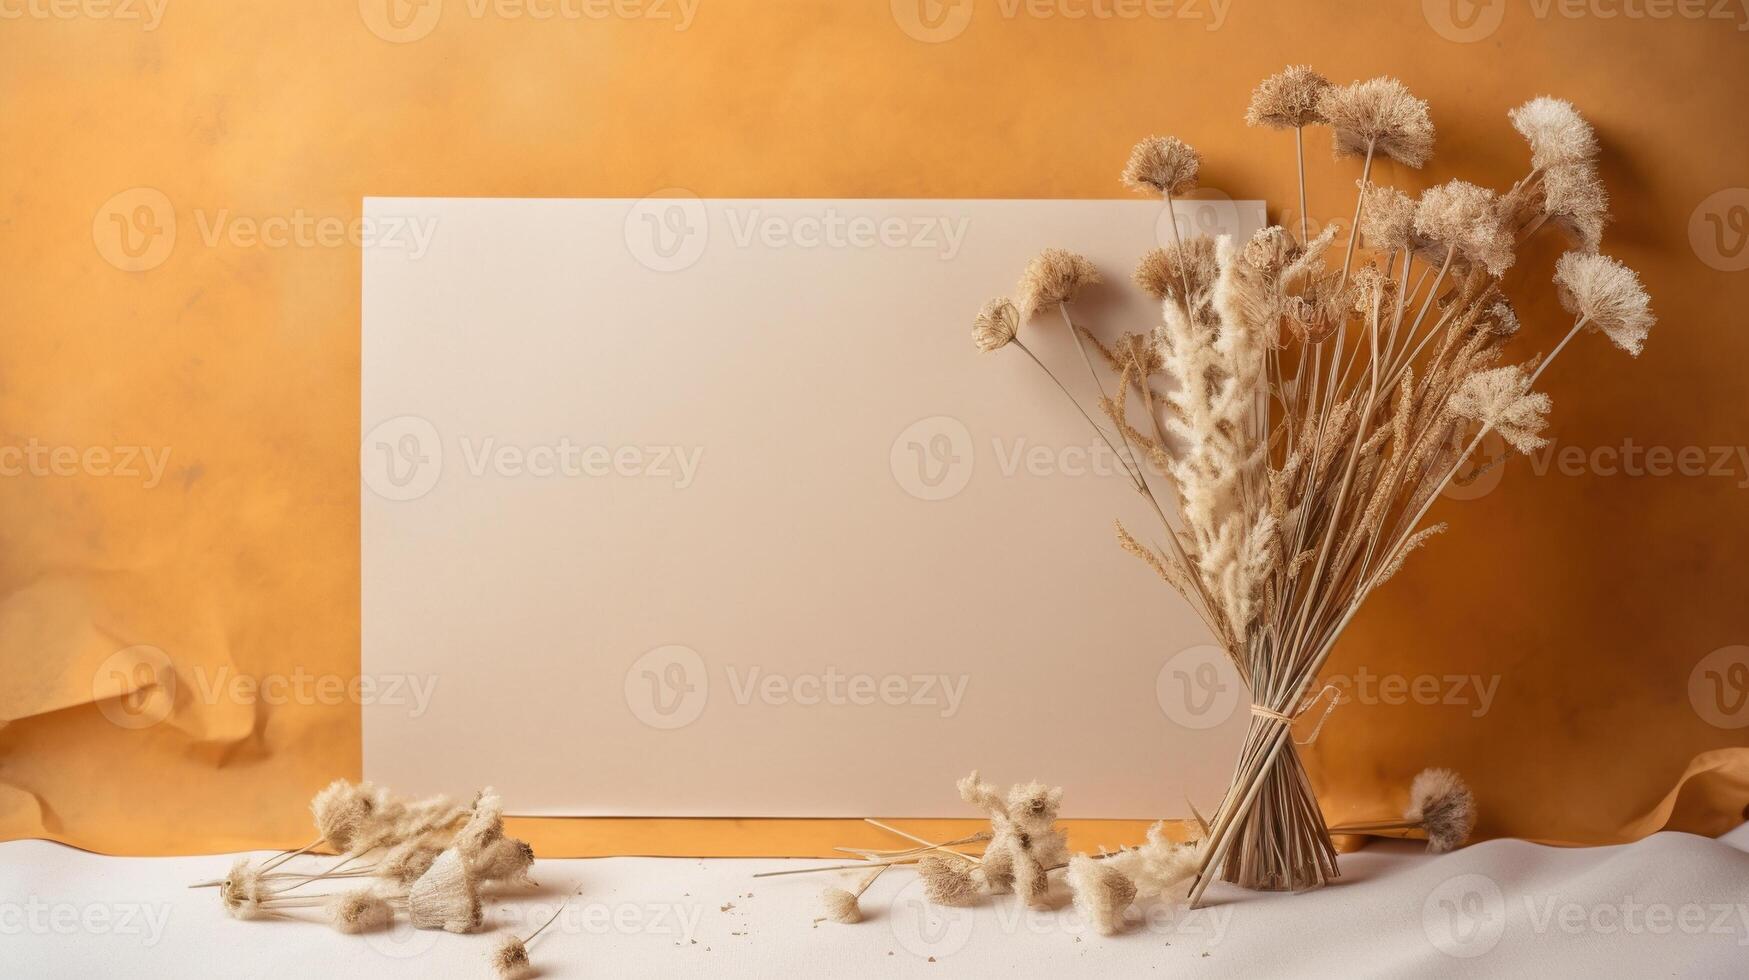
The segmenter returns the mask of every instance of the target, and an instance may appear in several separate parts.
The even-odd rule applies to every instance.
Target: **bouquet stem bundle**
[[[1229,790],[1207,828],[1192,903],[1216,876],[1251,889],[1298,890],[1321,885],[1338,875],[1334,847],[1293,736],[1294,723],[1317,702],[1316,681],[1339,638],[1369,596],[1444,524],[1423,524],[1433,503],[1492,432],[1526,454],[1542,445],[1550,399],[1532,386],[1573,338],[1588,327],[1636,355],[1654,319],[1635,274],[1596,251],[1607,209],[1591,129],[1568,102],[1537,98],[1510,115],[1533,150],[1530,171],[1504,194],[1456,180],[1412,196],[1371,182],[1375,162],[1387,158],[1418,169],[1432,152],[1433,130],[1426,106],[1393,78],[1334,86],[1308,68],[1290,68],[1259,86],[1247,118],[1251,124],[1293,130],[1302,188],[1304,127],[1329,126],[1337,156],[1361,161],[1352,225],[1337,265],[1334,226],[1311,238],[1271,226],[1245,242],[1178,235],[1142,259],[1134,280],[1161,303],[1161,323],[1106,344],[1071,313],[1077,293],[1100,282],[1100,272],[1081,255],[1049,248],[1029,265],[1016,298],[991,300],[974,322],[974,342],[985,352],[1016,345],[1052,379],[1124,463],[1125,474],[1160,522],[1150,543],[1117,526],[1119,544],[1175,589],[1204,620],[1251,694],[1251,723]],[[1553,282],[1573,319],[1547,353],[1516,364],[1506,358],[1521,326],[1503,287],[1520,243],[1545,229],[1563,231],[1574,247],[1558,261]],[[1137,144],[1123,182],[1171,202],[1196,187],[1200,157],[1179,139],[1153,137]],[[1040,315],[1070,331],[1097,397],[1096,412],[1019,339],[1020,325]]]

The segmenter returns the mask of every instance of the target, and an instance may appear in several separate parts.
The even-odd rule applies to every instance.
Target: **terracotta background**
[[[204,240],[218,217],[357,217],[364,195],[639,196],[676,185],[703,196],[1104,197],[1138,136],[1173,132],[1202,149],[1206,183],[1232,196],[1289,200],[1292,141],[1239,124],[1252,84],[1288,62],[1311,62],[1335,80],[1394,73],[1432,103],[1441,149],[1425,173],[1382,166],[1377,179],[1414,189],[1454,175],[1505,188],[1528,159],[1504,113],[1538,93],[1570,96],[1599,127],[1617,219],[1604,248],[1643,272],[1662,320],[1638,363],[1595,341],[1577,345],[1549,377],[1560,446],[1739,447],[1749,443],[1749,404],[1743,397],[1748,256],[1731,228],[1713,244],[1705,215],[1748,223],[1749,177],[1742,100],[1749,87],[1749,21],[1537,13],[1535,4],[1481,4],[1468,42],[1441,4],[1194,3],[1167,17],[1037,17],[994,0],[944,8],[940,32],[920,29],[907,0],[701,0],[694,21],[472,15],[467,0],[421,5],[403,44],[380,37],[382,0],[280,4],[169,0],[155,29],[95,2],[0,21],[0,446],[145,446],[171,453],[161,480],[39,470],[0,477],[0,838],[46,837],[109,853],[173,853],[304,842],[310,793],[360,766],[358,711],[351,703],[274,705],[200,696],[189,678],[357,673],[359,253],[342,243],[271,247]],[[1749,798],[1749,730],[1708,722],[1701,658],[1749,639],[1746,466],[1722,476],[1567,475],[1515,457],[1490,494],[1437,508],[1455,527],[1373,601],[1338,651],[1334,672],[1500,678],[1492,703],[1357,703],[1343,707],[1311,754],[1332,817],[1375,816],[1398,807],[1409,775],[1429,763],[1459,767],[1483,799],[1482,833],[1574,842],[1628,839],[1667,825],[1712,834],[1739,822]],[[842,827],[812,823],[546,821],[533,833],[549,853],[802,853],[851,839]],[[118,270],[112,196],[139,186],[162,192],[177,222],[169,258],[147,272]],[[1348,214],[1354,169],[1328,165],[1326,136],[1309,136],[1314,219]],[[163,651],[180,682],[172,702],[133,669]],[[1079,844],[1123,840],[1136,826],[1079,825]],[[1553,254],[1537,254],[1516,274],[1543,282]],[[1525,309],[1546,328],[1558,315],[1546,300]],[[1111,0],[1065,0],[1071,10],[1113,9]]]

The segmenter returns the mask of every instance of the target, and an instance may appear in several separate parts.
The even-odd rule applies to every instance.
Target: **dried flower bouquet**
[[[1433,127],[1425,104],[1392,78],[1335,86],[1307,67],[1293,67],[1263,82],[1252,96],[1248,124],[1295,131],[1301,201],[1298,234],[1273,226],[1244,241],[1178,238],[1142,258],[1133,280],[1162,304],[1162,323],[1105,344],[1070,312],[1074,298],[1101,277],[1088,259],[1049,248],[1028,266],[1015,298],[991,300],[976,317],[972,338],[982,351],[1015,346],[1046,372],[1124,463],[1129,480],[1161,521],[1152,543],[1118,525],[1118,541],[1189,602],[1228,654],[1252,696],[1251,725],[1229,790],[1207,828],[1192,903],[1216,875],[1247,888],[1285,890],[1318,886],[1338,874],[1331,840],[1290,730],[1315,699],[1315,680],[1339,637],[1367,598],[1443,525],[1424,525],[1429,508],[1490,431],[1524,453],[1541,446],[1550,399],[1532,386],[1575,335],[1588,328],[1635,355],[1654,320],[1636,274],[1597,252],[1607,212],[1592,129],[1567,101],[1537,97],[1509,115],[1531,149],[1530,171],[1504,194],[1455,179],[1418,197],[1372,182],[1373,163],[1384,156],[1416,169],[1432,154]],[[1561,303],[1575,317],[1549,353],[1515,364],[1507,350],[1525,341],[1502,282],[1522,241],[1554,230],[1571,240],[1553,275]],[[1351,229],[1337,258],[1335,226],[1308,236],[1305,220],[1303,129],[1327,125],[1337,157],[1361,161]],[[1199,156],[1180,139],[1155,137],[1139,143],[1121,177],[1128,186],[1172,201],[1197,187]],[[1091,411],[1021,339],[1020,326],[1042,316],[1040,328],[1068,330],[1080,353],[1098,403]]]

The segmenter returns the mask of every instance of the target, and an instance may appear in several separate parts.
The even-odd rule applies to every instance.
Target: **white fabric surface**
[[[876,883],[862,902],[868,920],[854,927],[814,921],[820,888],[849,880],[839,873],[754,880],[749,875],[793,863],[767,860],[598,859],[538,861],[539,890],[497,897],[488,903],[488,924],[527,934],[571,888],[583,891],[529,951],[545,977],[635,976],[789,977],[794,976],[1030,977],[1171,975],[1222,976],[1332,976],[1741,977],[1749,974],[1749,826],[1716,840],[1668,832],[1620,848],[1558,849],[1498,840],[1435,858],[1395,843],[1342,857],[1343,883],[1303,895],[1257,895],[1219,886],[1210,891],[1217,904],[1194,914],[1154,917],[1113,938],[1096,935],[1070,906],[1048,913],[1020,911],[1012,895],[969,910],[924,911],[913,873],[897,868]],[[111,859],[35,840],[0,844],[0,975],[7,977],[490,977],[486,956],[500,933],[460,936],[407,928],[349,937],[312,922],[238,922],[224,917],[213,889],[189,890],[187,883],[223,873],[229,857]]]

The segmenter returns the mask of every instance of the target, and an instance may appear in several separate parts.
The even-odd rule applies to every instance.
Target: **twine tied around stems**
[[[1329,717],[1341,702],[1341,691],[1335,684],[1328,684],[1311,696],[1292,714],[1286,714],[1255,703],[1250,705],[1249,710],[1252,715],[1290,726],[1314,706],[1327,693],[1333,694],[1312,732],[1305,739],[1293,739],[1296,745],[1310,745],[1317,739]]]

